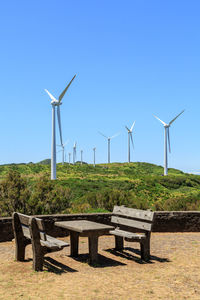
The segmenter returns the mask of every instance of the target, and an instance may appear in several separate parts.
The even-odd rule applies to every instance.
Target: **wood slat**
[[[141,229],[147,231],[151,231],[152,224],[151,223],[141,222],[143,221],[138,221],[130,219],[128,219],[116,216],[112,216],[111,221],[113,223],[126,226],[138,229]]]
[[[146,235],[142,233],[138,234],[140,233],[133,233],[121,230],[117,230],[117,229],[113,231],[109,231],[111,232],[109,233],[114,235],[119,236],[130,239],[140,239],[138,240],[146,238]]]
[[[42,243],[40,244],[49,248],[54,249],[58,248],[61,249],[65,247],[69,246],[69,244],[61,240],[59,240],[53,237],[46,235],[47,239],[46,241],[41,240],[40,242]]]
[[[27,238],[31,239],[29,227],[27,226],[22,225],[22,227],[23,235]]]
[[[130,217],[134,218],[141,219],[149,221],[153,221],[154,216],[154,212],[146,210],[142,210],[130,208],[123,206],[114,206],[113,213],[113,214],[122,215],[128,217]]]
[[[18,213],[18,214],[21,224],[23,224],[27,226],[29,225],[30,216],[25,215],[20,213]]]
[[[44,232],[45,230],[44,221],[43,220],[39,218],[35,218],[35,219],[37,223],[37,227],[38,225],[39,230]]]

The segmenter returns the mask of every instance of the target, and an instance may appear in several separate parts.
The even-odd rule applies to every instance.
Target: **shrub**
[[[1,182],[0,187],[0,214],[3,216],[11,215],[14,211],[25,213],[27,212],[27,203],[30,197],[30,190],[29,192],[27,181],[23,178],[22,178],[20,173],[18,171],[14,170],[10,170],[6,176],[6,178]]]

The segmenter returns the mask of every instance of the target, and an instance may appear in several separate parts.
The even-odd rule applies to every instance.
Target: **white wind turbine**
[[[73,148],[73,164],[75,164],[76,160],[76,152],[77,144],[75,141]]]
[[[81,150],[81,166],[83,163],[83,150]]]
[[[94,161],[93,165],[95,168],[96,162],[96,147],[93,148],[94,156]]]
[[[154,114],[154,117],[160,121],[164,126],[164,131],[165,129],[164,136],[164,175],[168,175],[168,160],[167,149],[167,145],[168,143],[169,151],[171,154],[170,141],[169,128],[174,121],[185,111],[183,110],[184,111],[180,111],[182,112],[178,114],[175,118],[171,120],[168,124],[161,120],[156,116]]]
[[[61,145],[63,145],[62,140],[61,122],[60,113],[60,106],[62,103],[61,101],[72,82],[76,76],[75,74],[74,76],[67,86],[60,95],[58,99],[58,101],[46,88],[45,90],[51,99],[52,111],[52,143],[51,162],[51,179],[54,180],[56,179],[56,133],[55,114],[55,110],[57,106],[57,116],[59,128],[60,137],[60,141]]]
[[[68,153],[69,157],[69,164],[71,164],[71,153]]]
[[[62,165],[64,165],[64,161],[66,161],[65,156],[65,146],[68,144],[69,140],[68,140],[63,144],[57,146],[62,147],[61,152],[62,150]]]
[[[111,137],[109,137],[100,132],[99,133],[99,134],[106,138],[108,142],[108,163],[110,163],[110,143],[111,139],[112,139],[118,136],[120,133],[118,133]]]
[[[130,141],[132,143],[133,149],[134,147],[134,146],[132,134],[133,129],[135,125],[135,120],[130,129],[126,126],[124,127],[127,129],[128,133],[128,163],[130,163]]]

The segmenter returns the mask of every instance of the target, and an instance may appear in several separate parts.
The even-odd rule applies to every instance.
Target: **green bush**
[[[14,170],[10,170],[6,176],[6,178],[1,182],[0,187],[0,215],[3,216],[11,215],[14,211],[25,213],[27,212],[27,204],[29,200],[30,196],[30,191],[28,187],[27,181],[23,178],[22,178],[20,173],[19,172]]]
[[[35,183],[33,189],[33,191],[30,198],[28,203],[29,213],[32,214],[50,214],[63,213],[68,212],[72,198],[71,190],[68,188],[64,188],[60,186],[56,185],[57,184],[53,181],[49,180],[46,176],[41,176]]]

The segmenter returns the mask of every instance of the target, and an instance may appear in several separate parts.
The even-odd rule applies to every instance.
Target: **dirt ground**
[[[139,244],[126,242],[124,251],[117,253],[113,251],[114,245],[114,237],[110,236],[104,236],[99,238],[99,256],[100,260],[98,265],[92,266],[88,264],[88,243],[86,238],[80,238],[79,256],[76,260],[69,256],[69,247],[59,252],[50,254],[46,256],[44,270],[43,272],[34,272],[32,269],[32,257],[31,246],[27,246],[26,258],[26,262],[18,262],[14,261],[14,242],[0,243],[0,299],[67,299],[86,299],[90,300],[103,299],[107,300],[124,299],[143,299],[200,299],[200,233],[153,233],[151,240],[151,260],[148,264],[140,260]],[[70,241],[66,237],[65,240]]]

